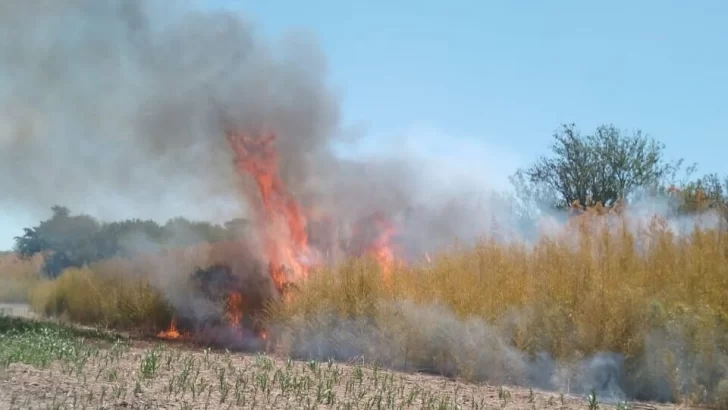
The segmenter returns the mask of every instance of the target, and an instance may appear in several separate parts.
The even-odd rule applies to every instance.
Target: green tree
[[[671,163],[664,160],[664,145],[638,131],[628,135],[612,125],[601,125],[591,134],[583,136],[574,124],[566,124],[553,134],[554,142],[551,148],[551,156],[541,158],[529,168],[519,170],[510,178],[520,199],[545,199],[548,205],[562,209],[572,206],[576,203],[583,207],[593,206],[599,203],[606,206],[611,206],[619,200],[628,198],[639,189],[657,187],[674,177],[682,164],[682,160]]]
[[[101,225],[94,219],[86,215],[71,216],[70,212],[67,208],[59,206],[52,207],[53,214],[51,218],[32,228],[26,228],[24,235],[15,238],[15,249],[21,256],[28,257],[41,252],[48,252],[44,262],[43,270],[47,275],[54,277],[61,273],[65,268],[72,266],[79,267],[86,263],[99,259],[99,255],[96,238],[101,229]]]

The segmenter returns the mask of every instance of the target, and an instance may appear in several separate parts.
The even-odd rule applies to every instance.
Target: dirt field
[[[562,396],[552,393],[503,387],[475,386],[435,377],[396,373],[351,365],[316,363],[288,362],[270,357],[194,352],[165,348],[147,348],[135,346],[128,348],[111,348],[94,352],[76,362],[55,361],[45,368],[19,363],[12,364],[3,372],[0,384],[0,407],[5,408],[81,408],[186,409],[269,408],[273,409],[328,408],[352,409],[356,408],[495,409],[590,409],[587,398]],[[643,405],[629,406],[636,409],[676,407]],[[602,409],[616,406],[599,405]]]
[[[424,409],[593,409],[586,398],[520,388],[473,385],[431,376],[392,372],[355,363],[301,362],[261,355],[250,355],[194,349],[185,346],[137,341],[116,341],[98,334],[82,333],[67,328],[4,316],[0,318],[0,409],[41,408],[216,409],[241,408],[298,409],[328,408],[343,409],[419,408]],[[598,408],[668,409],[676,406],[638,404],[607,405],[599,403]],[[12,312],[24,313],[22,308]]]

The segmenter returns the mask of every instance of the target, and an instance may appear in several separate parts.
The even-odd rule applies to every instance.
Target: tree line
[[[728,217],[728,178],[720,178],[716,173],[690,179],[697,169],[695,164],[685,167],[682,159],[669,161],[665,158],[664,145],[639,131],[628,133],[612,125],[601,125],[591,134],[582,134],[575,124],[564,124],[554,134],[549,155],[543,156],[529,167],[517,171],[511,178],[516,197],[522,205],[521,209],[527,219],[530,210],[548,208],[559,210],[582,209],[595,206],[612,207],[619,203],[634,201],[646,196],[660,196],[668,201],[674,212],[684,214],[715,210]],[[42,272],[51,277],[55,277],[68,267],[79,267],[91,262],[116,256],[130,256],[136,251],[159,247],[187,246],[205,242],[211,243],[236,239],[245,234],[249,221],[242,219],[233,220],[221,225],[176,218],[161,225],[154,221],[135,219],[109,223],[102,223],[87,215],[71,215],[70,209],[54,205],[52,216],[37,226],[24,229],[24,234],[15,238],[15,250],[22,258],[42,253],[46,256]]]
[[[92,262],[117,256],[128,257],[137,252],[157,248],[189,246],[201,243],[211,243],[236,239],[244,235],[249,223],[244,219],[235,219],[220,225],[190,220],[180,217],[172,219],[162,225],[152,220],[131,219],[118,222],[102,223],[88,215],[72,215],[68,208],[61,206],[52,206],[52,217],[33,227],[24,229],[24,234],[15,238],[15,251],[22,257],[30,257],[41,252],[45,257],[42,272],[50,277],[56,277],[67,267],[79,267]]]

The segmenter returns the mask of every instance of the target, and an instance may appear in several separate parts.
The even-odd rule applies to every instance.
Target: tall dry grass
[[[52,317],[57,317],[82,324],[121,329],[149,330],[158,328],[169,322],[172,314],[169,305],[161,293],[144,278],[129,275],[125,270],[121,276],[108,274],[126,265],[125,261],[110,260],[93,264],[87,267],[66,269],[56,280],[40,282],[31,292],[31,304],[35,312]]]
[[[472,248],[451,250],[433,258],[432,263],[416,267],[398,267],[387,277],[372,260],[350,261],[337,268],[323,269],[313,276],[289,302],[273,307],[270,320],[286,329],[288,348],[303,355],[331,352],[355,352],[377,357],[386,364],[412,368],[426,368],[474,380],[553,383],[528,373],[537,366],[529,360],[539,353],[547,353],[561,363],[573,363],[601,352],[615,352],[624,356],[627,374],[619,386],[634,396],[652,399],[705,402],[717,400],[718,384],[728,376],[728,233],[718,229],[699,229],[679,235],[669,228],[667,221],[656,218],[641,225],[625,216],[605,216],[590,212],[572,219],[568,225],[533,244],[506,243],[485,239]],[[311,343],[323,331],[334,341]],[[505,358],[515,351],[520,355],[517,360]],[[502,357],[482,353],[488,349]],[[395,343],[399,352],[390,351]]]
[[[168,326],[174,313],[174,297],[184,298],[189,290],[189,278],[196,268],[202,268],[221,263],[232,263],[240,258],[242,252],[238,243],[230,242],[221,242],[213,244],[202,244],[185,248],[174,248],[138,255],[134,258],[114,258],[93,263],[83,267],[66,269],[56,280],[39,280],[30,291],[31,305],[36,312],[52,317],[59,317],[73,322],[90,325],[144,331],[155,331]]]
[[[365,260],[351,261],[337,268],[320,270],[301,286],[301,292],[289,302],[279,307],[276,312],[283,318],[301,313],[332,309],[346,315],[371,312],[376,300],[407,300],[419,305],[437,304],[446,306],[460,318],[479,317],[491,323],[513,311],[529,312],[528,331],[540,337],[522,335],[514,339],[518,348],[527,351],[546,350],[561,358],[567,358],[577,352],[617,351],[630,354],[640,350],[645,328],[691,312],[706,320],[704,326],[728,323],[728,233],[718,229],[696,230],[684,236],[674,234],[663,220],[656,219],[638,229],[626,219],[614,221],[609,226],[606,220],[586,215],[574,220],[562,231],[542,238],[532,246],[521,243],[505,244],[486,239],[469,249],[453,249],[434,258],[429,265],[413,267],[396,266],[388,281],[374,262]]]
[[[28,260],[20,258],[12,252],[0,254],[0,303],[24,303],[28,302],[31,289],[40,281],[40,271],[43,261],[42,255],[38,255]]]

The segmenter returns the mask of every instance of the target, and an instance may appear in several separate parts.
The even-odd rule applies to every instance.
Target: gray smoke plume
[[[305,190],[312,162],[321,165],[327,154],[327,144],[336,134],[338,115],[337,101],[324,83],[326,68],[319,50],[303,36],[286,38],[277,48],[266,45],[241,16],[223,12],[197,11],[189,4],[118,0],[101,2],[76,0],[26,2],[10,1],[0,6],[0,181],[3,203],[40,212],[57,203],[107,219],[131,214],[165,218],[170,211],[207,217],[241,211],[238,183],[220,120],[221,110],[243,131],[270,129],[278,132],[285,177],[299,190]]]

